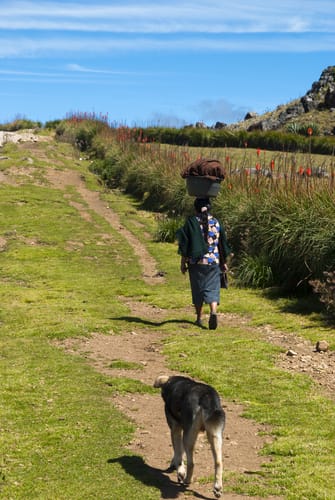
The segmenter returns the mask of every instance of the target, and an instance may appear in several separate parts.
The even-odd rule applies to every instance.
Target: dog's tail
[[[161,375],[157,377],[154,382],[153,387],[158,388],[162,387],[168,381],[170,377],[166,375]]]

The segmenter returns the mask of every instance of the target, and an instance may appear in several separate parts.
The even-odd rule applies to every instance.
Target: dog
[[[170,376],[160,375],[154,382],[154,387],[161,388],[161,394],[165,404],[165,413],[170,432],[174,455],[170,466],[177,470],[177,481],[186,485],[191,484],[194,468],[193,453],[197,437],[200,431],[206,431],[207,437],[211,447],[214,461],[214,480],[213,493],[218,499],[222,494],[222,475],[223,471],[222,456],[222,446],[223,432],[225,425],[225,413],[221,405],[220,398],[217,392],[212,386],[195,381],[190,378],[182,376]],[[184,460],[184,451],[186,455],[187,465],[185,472]]]

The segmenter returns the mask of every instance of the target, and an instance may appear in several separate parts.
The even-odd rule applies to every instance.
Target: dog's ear
[[[161,375],[157,377],[153,385],[156,388],[162,387],[169,379],[170,377],[165,375]]]

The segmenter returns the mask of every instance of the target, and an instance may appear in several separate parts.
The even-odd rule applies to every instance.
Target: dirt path
[[[149,333],[144,329],[135,329],[121,336],[112,336],[95,333],[88,339],[73,339],[65,341],[61,345],[68,352],[83,356],[93,365],[96,370],[111,376],[121,376],[136,379],[151,385],[158,374],[169,373],[165,365],[165,360],[161,352],[162,342],[165,335],[161,332]],[[155,395],[134,394],[123,396],[118,395],[113,398],[113,403],[136,424],[137,429],[134,440],[128,447],[137,454],[142,455],[153,475],[162,480],[162,498],[177,498],[181,500],[190,498],[190,490],[184,491],[175,481],[175,473],[166,472],[172,457],[169,432],[165,418],[162,400],[159,393]],[[264,436],[266,428],[242,417],[243,409],[241,405],[230,404],[224,405],[227,416],[224,451],[225,469],[249,474],[258,471],[265,459],[258,454],[267,440]],[[133,248],[143,268],[143,279],[152,284],[163,281],[156,268],[156,263],[138,239],[120,223],[119,217],[100,198],[99,193],[87,189],[80,175],[74,171],[56,172],[50,168],[47,179],[55,188],[64,190],[68,185],[74,186],[90,209],[102,216],[115,228],[121,228],[123,236]],[[205,436],[201,435],[197,442],[196,461],[198,474],[192,487],[197,498],[207,498],[211,491],[211,483],[198,482],[197,478],[210,477],[213,473],[213,459]],[[145,319],[152,320],[159,315],[160,321],[164,315],[164,310],[138,302],[126,300],[132,315]],[[110,367],[111,361],[116,359],[141,364],[143,370],[116,370]],[[84,205],[71,202],[86,220],[89,216]],[[225,494],[225,499],[240,499],[244,496]]]
[[[212,475],[212,459],[208,445],[203,435],[198,439],[196,456],[195,480],[191,487],[186,491],[176,483],[176,474],[167,471],[172,455],[168,428],[165,420],[162,401],[158,392],[154,395],[146,395],[135,394],[113,397],[113,403],[136,424],[137,430],[134,439],[129,445],[135,456],[142,456],[148,471],[153,478],[154,484],[158,478],[161,485],[161,498],[167,499],[212,498],[210,481],[204,481],[204,477]],[[98,371],[111,376],[126,376],[151,385],[158,374],[168,373],[162,351],[162,345],[165,333],[159,331],[149,332],[143,328],[131,329],[121,336],[113,336],[93,333],[90,338],[71,339],[58,344],[70,354],[82,356]],[[121,230],[124,237],[133,248],[143,269],[143,279],[152,284],[160,282],[164,279],[157,270],[155,262],[143,244],[126,228],[122,225],[118,216],[100,198],[99,192],[89,190],[78,172],[70,170],[61,171],[50,168],[46,178],[55,189],[64,190],[64,195],[83,217],[89,220],[91,210],[103,217],[112,226]],[[243,407],[237,404],[223,402],[227,417],[227,424],[224,435],[224,470],[248,474],[257,473],[267,458],[260,456],[259,452],[270,438],[266,428],[242,417]],[[284,369],[309,373],[334,399],[335,391],[335,356],[327,352],[322,354],[315,351],[314,346],[304,340],[272,331],[270,327],[260,329],[264,338],[294,353],[291,357],[283,353],[278,362]],[[163,309],[126,299],[132,315],[151,320],[164,317]],[[143,368],[139,370],[117,370],[109,366],[114,359],[138,363]],[[67,185],[75,187],[85,203],[74,203],[65,192]],[[1,173],[0,182],[15,183],[15,172]],[[243,318],[222,314],[226,323],[230,321],[243,323]],[[239,500],[247,497],[228,493],[224,493],[225,500]],[[121,457],[120,461],[126,470],[128,465],[125,457]],[[0,245],[5,246],[6,240],[1,240]]]

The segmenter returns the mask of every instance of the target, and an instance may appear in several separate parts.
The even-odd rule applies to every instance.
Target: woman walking
[[[224,228],[216,218],[210,213],[211,207],[209,198],[196,198],[194,202],[195,215],[189,217],[183,227],[177,231],[178,248],[178,252],[181,256],[181,271],[184,275],[188,270],[192,295],[192,299],[196,312],[196,324],[201,327],[204,327],[202,319],[203,307],[204,303],[209,304],[210,308],[210,313],[208,325],[209,329],[217,329],[217,307],[220,302],[221,273],[228,271],[226,261],[231,252],[227,242]]]

